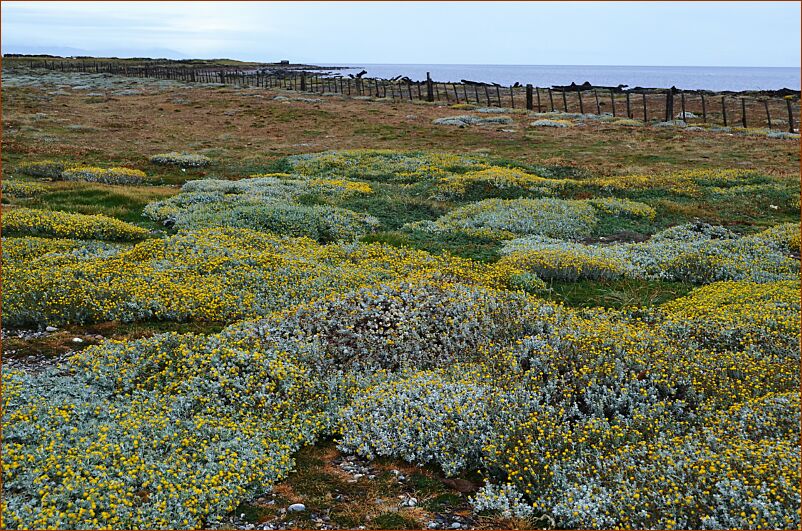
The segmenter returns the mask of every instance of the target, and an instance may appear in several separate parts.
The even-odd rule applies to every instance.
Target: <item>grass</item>
[[[573,282],[562,282],[554,281],[547,283],[549,291],[544,294],[545,298],[561,302],[567,305],[577,307],[586,307],[601,306],[611,308],[640,307],[652,307],[683,296],[692,290],[695,286],[689,283],[636,280],[628,280],[604,281],[582,280]]]
[[[156,186],[129,186],[71,182],[55,182],[46,184],[48,191],[40,196],[32,198],[10,200],[9,203],[27,207],[74,212],[85,214],[102,214],[130,222],[146,224],[142,214],[145,205],[150,202],[166,198],[178,192],[177,188]]]

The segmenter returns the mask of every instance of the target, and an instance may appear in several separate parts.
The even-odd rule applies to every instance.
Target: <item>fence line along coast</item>
[[[519,83],[510,86],[466,80],[458,82],[441,82],[433,80],[428,73],[426,80],[413,80],[407,77],[387,79],[332,73],[333,68],[310,67],[306,65],[291,65],[285,62],[232,67],[224,63],[180,61],[41,57],[18,57],[4,56],[5,63],[68,72],[99,73],[197,83],[269,88],[350,97],[470,104],[492,107],[524,108],[533,112],[550,113],[608,114],[647,121],[671,121],[677,119],[692,122],[748,128],[759,127],[797,132],[800,121],[800,92],[787,89],[733,93],[672,88],[653,88],[618,86],[595,86],[589,83],[542,87]]]

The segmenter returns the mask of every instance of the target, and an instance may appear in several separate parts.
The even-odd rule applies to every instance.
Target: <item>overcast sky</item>
[[[2,2],[2,52],[7,53],[51,53],[61,55],[92,55],[227,58],[267,61],[288,59],[294,62],[349,64],[386,63],[461,64],[748,66],[800,66],[800,2],[657,3],[653,2],[283,2]]]

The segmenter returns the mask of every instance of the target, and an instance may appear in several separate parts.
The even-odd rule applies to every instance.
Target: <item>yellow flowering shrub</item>
[[[61,174],[65,167],[65,163],[63,161],[51,160],[43,160],[41,161],[24,161],[17,166],[18,171],[25,175],[36,177],[45,177],[53,179],[57,179],[61,177]]]
[[[17,198],[28,198],[37,196],[45,192],[47,188],[39,183],[3,179],[1,184],[2,188],[2,195],[5,195]]]
[[[550,179],[531,174],[519,169],[494,166],[482,170],[450,175],[440,179],[437,186],[439,196],[446,198],[459,198],[469,195],[481,195],[485,197],[495,193],[514,192],[540,191],[544,194],[550,193],[564,182],[560,179]]]
[[[104,249],[90,250],[79,258],[75,254],[49,255],[37,260],[17,261],[4,256],[4,287],[3,294],[4,321],[10,325],[76,323],[110,320],[136,321],[145,319],[231,321],[257,317],[332,293],[338,293],[384,280],[436,278],[491,287],[506,287],[515,271],[507,264],[484,264],[447,255],[434,256],[423,251],[376,244],[320,245],[308,238],[289,238],[243,229],[207,229],[182,233],[163,240],[151,240],[112,253]]]
[[[66,238],[136,241],[147,237],[151,234],[147,229],[103,215],[88,215],[14,207],[3,212],[3,233],[10,235],[52,236]]]
[[[500,260],[500,264],[509,265],[516,269],[521,269],[534,274],[544,280],[576,280],[581,279],[609,280],[623,277],[627,272],[626,264],[621,260],[611,256],[597,255],[558,249],[544,249],[537,251],[528,251],[514,252],[505,256]]]

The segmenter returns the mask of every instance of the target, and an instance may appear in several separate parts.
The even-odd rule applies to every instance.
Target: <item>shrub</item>
[[[320,241],[352,240],[375,229],[379,221],[371,216],[328,205],[303,205],[296,202],[303,194],[316,193],[343,198],[373,192],[367,183],[333,179],[292,180],[273,177],[258,177],[236,181],[207,179],[186,182],[180,194],[146,206],[144,214],[152,219],[183,229],[209,228],[214,226],[245,228],[295,236],[308,236]]]
[[[294,172],[301,176],[316,178],[340,178],[374,181],[404,182],[408,183],[438,179],[453,172],[462,172],[474,169],[483,169],[490,165],[485,156],[470,156],[431,152],[402,152],[390,150],[345,150],[292,156],[285,159]]]
[[[482,345],[506,341],[523,333],[527,314],[537,308],[535,302],[523,294],[485,289],[447,282],[448,270],[444,269],[438,282],[424,279],[416,282],[401,282],[363,289],[329,300],[316,301],[293,310],[270,326],[283,334],[303,338],[324,338],[318,353],[326,358],[314,361],[323,372],[346,369],[398,370],[435,369],[470,360]]]
[[[420,464],[437,464],[448,477],[463,471],[475,469],[481,465],[483,445],[494,437],[497,428],[514,424],[524,417],[525,403],[514,398],[512,394],[479,384],[463,381],[452,382],[440,372],[421,372],[408,377],[379,384],[356,397],[353,402],[340,413],[342,434],[338,447],[345,452],[354,453],[372,459],[378,457],[393,457]]]
[[[67,181],[78,181],[95,182],[109,184],[140,184],[146,176],[144,172],[135,169],[120,167],[105,168],[85,166],[74,166],[66,169],[62,174],[62,178]]]
[[[784,223],[770,228],[763,231],[754,236],[757,240],[776,245],[782,251],[799,254],[800,250],[800,225],[797,223]]]
[[[42,161],[28,161],[20,163],[17,168],[22,174],[35,177],[45,177],[53,179],[59,179],[65,167],[65,163],[62,161],[48,160]]]
[[[308,239],[294,239],[242,229],[218,229],[185,232],[163,240],[150,240],[112,255],[91,252],[76,266],[74,257],[62,255],[56,259],[16,261],[3,256],[3,319],[7,325],[81,323],[112,320],[129,322],[152,319],[180,321],[190,320],[231,321],[260,317],[315,299],[352,290],[363,285],[394,280],[434,279],[498,288],[505,286],[510,272],[497,267],[448,256],[434,256],[422,251],[379,245],[346,244],[322,246]]]
[[[3,179],[1,184],[2,188],[2,194],[18,198],[27,198],[34,197],[46,192],[47,188],[40,184],[31,182],[11,180]]]
[[[799,261],[789,256],[772,231],[739,238],[725,228],[701,224],[685,224],[661,231],[645,242],[605,245],[588,245],[539,237],[518,238],[507,242],[502,249],[503,254],[526,253],[538,267],[537,271],[545,278],[559,270],[563,278],[574,275],[578,278],[586,278],[577,264],[597,264],[608,272],[616,271],[629,278],[652,280],[684,281],[702,284],[725,280],[748,280],[759,282],[796,279],[799,275]],[[576,262],[564,272],[560,268],[572,261]],[[777,229],[778,234],[787,229]],[[597,271],[592,268],[585,272]]]
[[[458,116],[445,117],[434,119],[432,123],[435,125],[454,125],[463,127],[469,125],[502,124],[509,124],[513,123],[513,119],[507,116],[480,117],[468,115],[460,115]]]
[[[170,152],[155,155],[149,158],[151,163],[159,165],[167,165],[185,167],[204,167],[211,164],[211,159],[203,155],[183,152]]]
[[[519,169],[493,166],[482,170],[450,175],[442,178],[438,183],[438,197],[447,198],[460,198],[470,195],[485,195],[511,193],[523,193],[535,191],[545,194],[551,193],[562,185],[562,180],[556,179],[550,179],[531,174]]]
[[[652,207],[644,203],[625,199],[609,197],[611,198],[600,198],[590,199],[588,202],[599,211],[606,214],[619,217],[626,217],[636,219],[642,219],[655,220],[656,212]]]
[[[481,488],[470,500],[474,510],[479,513],[488,512],[496,513],[505,518],[531,518],[534,514],[533,506],[525,502],[523,494],[518,489],[512,485],[496,485],[488,483]]]
[[[148,237],[150,233],[147,229],[109,217],[102,215],[87,215],[62,212],[23,208],[12,208],[3,213],[3,229],[6,234],[14,235],[49,236],[64,238],[68,238],[135,241]]]
[[[533,251],[515,252],[502,258],[502,264],[508,264],[517,269],[522,269],[544,280],[560,280],[573,281],[581,279],[606,280],[611,280],[623,277],[627,271],[627,266],[621,260],[611,256],[606,256],[602,253],[586,253],[552,248]]]
[[[562,128],[573,127],[574,124],[568,120],[559,120],[541,119],[530,123],[530,127],[541,127]]]
[[[510,231],[516,234],[532,234],[558,238],[581,238],[589,235],[597,221],[593,208],[585,202],[579,201],[544,198],[542,199],[518,199],[512,200],[490,199],[464,206],[451,211],[437,220],[437,224],[444,227],[471,228],[485,228]]]
[[[378,226],[378,221],[371,216],[336,207],[315,205],[311,206],[299,205],[277,202],[259,202],[254,204],[217,202],[219,203],[198,203],[191,209],[176,216],[175,229],[196,229],[220,227],[243,228],[293,236],[306,236],[321,242],[331,242],[341,240],[353,240],[364,234],[371,232]]]
[[[800,334],[800,321],[795,315],[800,311],[799,290],[799,280],[759,283],[744,281],[718,282],[695,290],[686,296],[664,304],[661,309],[668,314],[667,320],[673,330],[697,341],[709,349],[743,350],[752,347],[760,348],[767,357],[772,352],[792,352]]]
[[[148,528],[202,528],[209,517],[221,517],[235,508],[244,497],[261,493],[293,468],[292,454],[327,428],[328,420],[322,408],[327,394],[287,353],[252,349],[223,342],[218,337],[166,334],[128,343],[107,342],[76,354],[70,361],[71,375],[49,372],[36,376],[4,371],[3,415],[4,525],[11,527],[63,528],[108,527],[123,529]]]

